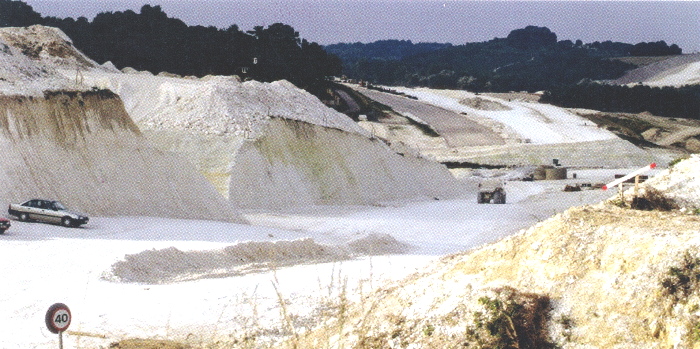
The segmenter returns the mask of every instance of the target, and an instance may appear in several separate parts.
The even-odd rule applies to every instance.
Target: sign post
[[[63,349],[63,345],[62,334],[69,326],[72,318],[70,310],[65,304],[61,303],[56,303],[50,306],[45,316],[45,322],[47,327],[51,332],[59,335],[59,349]]]

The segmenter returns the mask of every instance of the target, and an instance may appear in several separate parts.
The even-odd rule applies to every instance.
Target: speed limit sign
[[[69,326],[71,322],[71,313],[69,308],[65,304],[61,303],[54,303],[48,310],[45,317],[46,326],[51,332],[57,334],[65,331]]]

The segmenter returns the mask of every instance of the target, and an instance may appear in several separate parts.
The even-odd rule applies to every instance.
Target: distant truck
[[[0,218],[0,234],[4,234],[5,231],[10,228],[11,224],[9,220],[5,218],[1,217]]]
[[[51,200],[33,199],[20,204],[10,204],[8,208],[8,213],[13,216],[17,217],[21,221],[40,221],[48,223],[60,224],[67,227],[76,227],[87,223],[90,219],[83,214],[78,213],[67,210],[60,202]]]
[[[497,204],[506,204],[506,194],[505,190],[501,187],[497,187],[493,190],[481,190],[478,192],[477,203],[480,204],[486,204],[490,203]]]

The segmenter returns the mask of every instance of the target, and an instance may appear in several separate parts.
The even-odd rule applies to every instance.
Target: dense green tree
[[[674,44],[670,46],[664,41],[660,41],[656,42],[645,42],[639,43],[633,46],[630,51],[630,54],[634,56],[657,56],[674,55],[678,55],[682,53],[682,50],[678,46]]]
[[[505,92],[515,90],[537,91],[575,84],[585,79],[596,80],[616,79],[635,66],[610,58],[628,56],[635,45],[611,41],[595,42],[585,45],[580,39],[575,42],[567,40],[557,42],[557,35],[545,27],[528,26],[522,29],[513,30],[506,38],[496,38],[490,41],[451,46],[438,46],[432,43],[429,49],[421,50],[409,41],[386,40],[368,44],[341,44],[326,46],[327,50],[343,58],[343,73],[349,77],[378,84],[457,88],[479,91]]]
[[[341,60],[347,64],[353,64],[360,60],[399,60],[405,57],[428,52],[431,52],[452,46],[451,44],[433,43],[414,43],[409,40],[381,40],[367,44],[358,42],[356,43],[342,43],[324,46],[324,49],[328,52],[338,56]]]
[[[506,39],[507,39],[508,44],[516,48],[525,50],[530,49],[538,49],[544,47],[549,47],[555,45],[557,42],[557,35],[545,27],[527,26],[526,28],[513,30],[509,34]]]
[[[612,112],[623,112],[638,113],[647,111],[660,116],[700,119],[700,85],[694,85],[677,88],[669,87],[650,87],[645,85],[627,86],[605,85],[588,81],[578,84],[560,87],[545,92],[541,101],[565,107],[584,108]]]
[[[7,0],[0,0],[0,27],[15,27],[28,26],[41,23],[41,15],[34,11],[32,7],[21,1]]]
[[[160,6],[144,5],[138,14],[132,10],[99,13],[91,22],[83,17],[77,19],[49,17],[43,18],[29,6],[20,1],[0,0],[0,26],[42,24],[61,28],[85,54],[100,63],[111,61],[117,68],[130,67],[155,73],[163,71],[185,75],[203,76],[209,74],[229,75],[242,73],[246,69],[245,77],[266,81],[285,79],[303,87],[322,81],[328,76],[340,74],[342,67],[338,58],[326,52],[317,44],[302,40],[292,26],[278,23],[265,27],[256,27],[250,32],[243,32],[234,24],[223,30],[212,26],[189,26],[179,19],[169,17]]]

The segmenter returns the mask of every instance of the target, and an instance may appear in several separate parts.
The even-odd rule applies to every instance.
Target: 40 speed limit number
[[[71,313],[69,308],[65,304],[61,303],[56,303],[51,306],[48,310],[46,314],[45,320],[47,328],[53,333],[59,333],[65,331],[69,326],[71,322]]]

